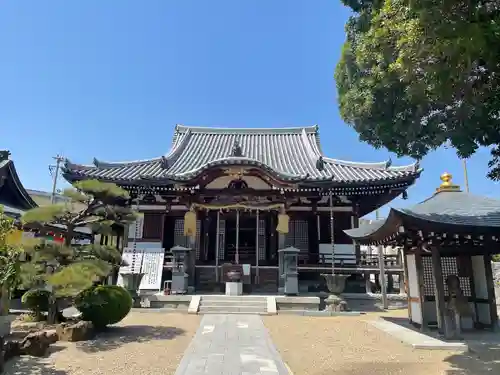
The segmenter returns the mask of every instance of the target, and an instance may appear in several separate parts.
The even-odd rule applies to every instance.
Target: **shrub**
[[[492,255],[492,261],[495,262],[500,262],[500,254],[496,254]]]
[[[31,311],[32,315],[38,320],[42,320],[42,313],[48,311],[48,306],[49,302],[50,292],[46,290],[40,289],[32,289],[24,293],[21,299],[22,304]]]
[[[117,323],[123,319],[128,314],[132,307],[133,301],[129,292],[122,287],[111,285],[97,285],[89,288],[79,293],[75,300],[75,306],[82,313],[82,320],[91,321],[96,329],[102,329],[109,325]]]

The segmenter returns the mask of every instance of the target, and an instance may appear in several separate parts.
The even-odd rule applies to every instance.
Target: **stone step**
[[[258,313],[267,314],[267,308],[263,307],[239,306],[230,305],[228,306],[205,306],[201,305],[199,309],[199,313],[205,313],[209,312],[214,313],[242,313],[253,314]]]
[[[220,311],[201,311],[197,313],[200,314],[204,314],[202,315],[209,314],[222,314],[241,315],[272,315],[267,312],[244,312],[236,311],[232,312]]]
[[[246,296],[202,296],[201,301],[204,302],[210,302],[227,301],[231,301],[237,304],[237,303],[242,302],[249,302],[247,303],[253,302],[255,303],[262,302],[266,303],[266,297]]]
[[[245,306],[254,307],[263,307],[265,310],[267,307],[267,302],[266,300],[260,301],[240,301],[226,300],[210,301],[212,300],[207,301],[202,299],[200,305],[201,306],[236,306],[247,307]]]

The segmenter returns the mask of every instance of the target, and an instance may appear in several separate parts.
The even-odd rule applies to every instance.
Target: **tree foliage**
[[[135,219],[135,215],[131,209],[124,204],[129,198],[128,193],[116,185],[111,183],[105,183],[95,180],[86,180],[75,183],[73,188],[64,190],[63,195],[70,199],[64,203],[56,204],[34,208],[23,215],[23,221],[26,223],[37,223],[62,225],[66,226],[65,243],[69,247],[74,236],[74,230],[78,228],[90,227],[94,233],[109,234],[113,224],[121,224],[130,222]]]
[[[52,293],[52,306],[57,297],[74,296],[81,291],[88,288],[98,281],[110,274],[111,270],[120,266],[122,262],[120,251],[112,247],[94,244],[86,245],[76,245],[73,240],[78,228],[91,228],[94,234],[110,234],[114,224],[128,224],[135,219],[135,214],[125,203],[129,197],[126,191],[113,184],[100,182],[95,180],[89,180],[76,183],[74,189],[68,189],[64,191],[64,195],[69,198],[65,203],[35,208],[25,213],[22,218],[24,223],[37,223],[41,225],[60,225],[64,230],[64,244],[50,241],[43,241],[28,253],[30,261],[23,264],[23,286],[33,288],[48,288]]]
[[[25,240],[24,241],[20,238],[13,240],[12,236],[18,229],[14,220],[5,214],[1,205],[0,207],[0,315],[6,314],[8,311],[10,296],[12,292],[21,282],[21,258],[24,252],[24,249],[34,245],[35,243],[31,241]]]
[[[394,153],[420,158],[443,144],[450,143],[461,157],[468,157],[481,146],[492,146],[489,178],[500,179],[500,49],[500,0],[343,0],[355,13],[348,21],[346,27],[346,40],[335,74],[339,98],[340,114],[359,133],[360,139],[378,147],[385,147]]]

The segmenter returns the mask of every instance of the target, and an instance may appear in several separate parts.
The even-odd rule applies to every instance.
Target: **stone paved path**
[[[274,345],[259,315],[241,315],[215,314],[213,315],[204,315],[197,332],[186,352],[175,374],[177,375],[290,375]]]

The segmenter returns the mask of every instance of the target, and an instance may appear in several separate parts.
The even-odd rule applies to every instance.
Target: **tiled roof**
[[[9,153],[6,151],[0,151],[0,203],[7,204],[13,208],[21,209],[28,209],[37,207],[37,205],[26,191],[19,178],[13,161],[8,159]],[[11,189],[11,193],[3,196],[2,189],[8,188]],[[14,194],[11,194],[13,189]]]
[[[386,180],[395,180],[418,175],[420,171],[417,163],[402,167],[392,167],[390,162],[374,163],[360,163],[337,160],[325,157],[321,151],[317,126],[290,128],[268,128],[264,129],[248,128],[211,128],[177,125],[170,152],[163,156],[154,159],[115,163],[102,162],[94,158],[94,165],[78,165],[67,161],[65,167],[65,175],[69,180],[80,177],[127,181],[143,178],[150,179],[162,179],[176,181],[187,181],[199,175],[208,168],[213,166],[236,165],[254,166],[262,168],[280,179],[288,181],[324,181],[344,183],[350,183]]]
[[[428,199],[410,208],[402,209],[392,208],[386,220],[380,220],[367,224],[362,225],[358,228],[346,230],[344,232],[356,240],[368,240],[371,238],[378,238],[385,237],[391,234],[395,234],[401,222],[411,220],[418,225],[418,221],[429,223],[432,225],[446,225],[455,227],[458,232],[460,228],[473,228],[477,231],[483,229],[487,229],[500,230],[500,200],[475,195],[459,191],[443,191],[435,194]]]

